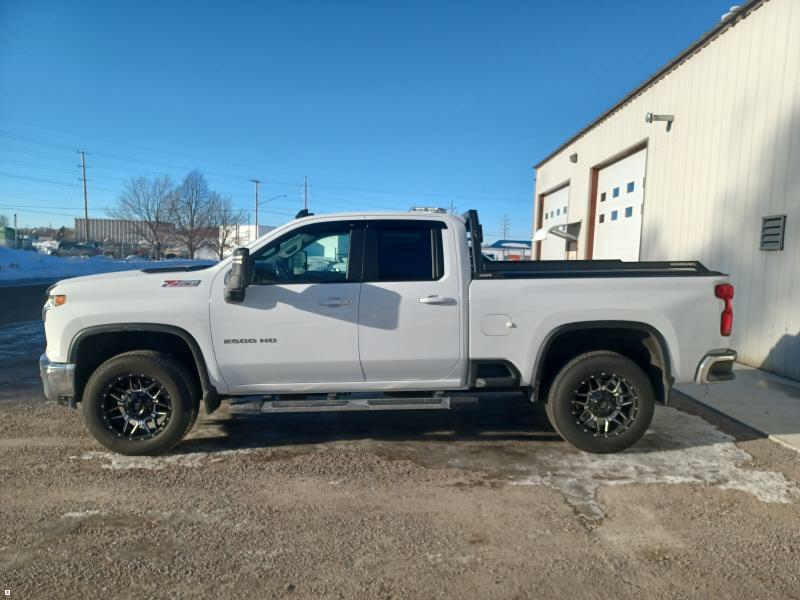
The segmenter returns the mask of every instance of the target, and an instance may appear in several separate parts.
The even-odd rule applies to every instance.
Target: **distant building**
[[[143,226],[141,221],[117,219],[89,218],[88,223],[88,241],[119,243],[124,243],[131,246],[140,244],[142,237],[137,232]],[[85,218],[75,218],[74,228],[76,240],[85,241],[86,235]]]
[[[234,248],[245,246],[268,233],[277,228],[273,226],[259,225],[257,234],[255,225],[240,225],[235,228],[231,243]]]
[[[507,260],[512,261],[527,260],[531,260],[532,256],[532,246],[530,240],[498,240],[491,245],[482,247],[483,254],[493,257],[496,260]]]
[[[258,235],[256,235],[256,225],[240,225],[234,227],[232,234],[228,238],[227,243],[228,247],[225,252],[225,257],[229,256],[236,248],[248,245],[257,238],[265,235],[276,228],[272,226],[258,225]],[[200,259],[217,260],[219,257],[213,247],[206,246],[198,250],[196,257]],[[223,233],[223,229],[220,227],[220,242],[222,239]]]

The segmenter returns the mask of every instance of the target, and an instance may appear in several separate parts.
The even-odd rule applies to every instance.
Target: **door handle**
[[[351,305],[353,300],[335,297],[319,300],[319,304],[325,306],[334,307]]]
[[[456,304],[456,299],[449,297],[443,297],[436,295],[432,295],[425,297],[419,298],[419,302],[424,304],[435,305],[452,305]]]

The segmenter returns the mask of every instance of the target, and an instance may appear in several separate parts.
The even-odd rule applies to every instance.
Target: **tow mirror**
[[[243,301],[245,297],[245,291],[251,281],[252,276],[250,256],[248,248],[244,247],[235,250],[233,254],[231,269],[227,277],[225,292],[225,301],[231,303],[238,303]]]

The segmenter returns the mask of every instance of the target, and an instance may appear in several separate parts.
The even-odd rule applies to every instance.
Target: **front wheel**
[[[177,444],[194,424],[199,410],[199,392],[196,384],[181,364],[169,355],[151,351],[131,351],[113,357],[98,367],[87,382],[82,398],[82,412],[89,431],[98,442],[110,450],[125,455],[155,455],[165,453]]]
[[[644,435],[652,420],[654,409],[654,395],[651,383],[644,371],[634,362],[618,353],[607,351],[596,351],[583,354],[570,361],[556,376],[551,386],[547,402],[547,415],[552,425],[563,438],[579,449],[593,453],[611,453],[621,451],[633,445]]]

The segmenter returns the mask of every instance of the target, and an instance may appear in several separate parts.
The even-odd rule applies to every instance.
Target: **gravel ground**
[[[18,342],[0,370],[0,587],[18,598],[407,598],[799,598],[800,590],[800,455],[759,437],[752,432],[675,394],[671,407],[659,408],[650,433],[630,452],[601,458],[580,453],[557,438],[540,409],[517,398],[498,398],[475,409],[446,412],[232,417],[224,409],[200,419],[189,437],[173,454],[160,458],[126,458],[105,453],[86,433],[78,412],[44,402],[28,371],[42,344],[32,323],[1,328]]]

